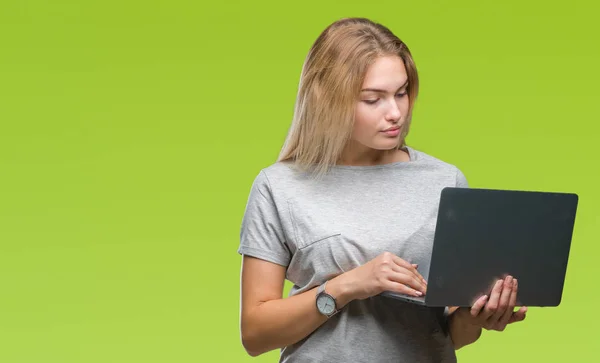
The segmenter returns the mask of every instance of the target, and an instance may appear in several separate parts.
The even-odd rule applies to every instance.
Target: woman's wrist
[[[455,320],[458,320],[460,324],[467,326],[472,324],[473,326],[469,308],[463,307],[459,307],[451,314],[451,318]]]
[[[478,340],[482,332],[482,328],[473,323],[473,319],[470,315],[470,309],[468,308],[460,307],[453,312],[450,316],[449,324],[450,334],[456,350],[464,346],[471,344]]]
[[[354,300],[352,292],[351,285],[347,282],[347,278],[343,275],[340,275],[328,281],[325,287],[326,292],[335,298],[337,305],[337,309],[341,309],[351,301]]]

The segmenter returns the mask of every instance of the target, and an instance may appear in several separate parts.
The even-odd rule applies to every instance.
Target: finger
[[[407,273],[410,271],[415,277],[415,278],[420,280],[423,278],[417,272],[413,265],[396,255],[390,252],[383,252],[383,261],[387,267],[389,267],[392,271],[396,272]]]
[[[426,292],[427,286],[424,282],[424,281],[419,275],[414,273],[413,271],[406,269],[403,268],[399,266],[395,266],[394,271],[407,276],[410,279],[411,283],[410,283],[412,287],[417,289],[423,292],[424,293]]]
[[[516,306],[516,301],[518,289],[518,283],[517,279],[513,279],[512,283],[513,287],[510,296],[509,302],[504,314],[503,315],[499,320],[499,324],[501,327],[505,327],[508,323],[510,319],[513,315],[515,304]]]
[[[422,292],[424,295],[426,292],[426,287],[414,274],[410,273],[410,271],[396,267],[391,273],[388,278],[392,281],[404,284],[415,290]]]
[[[481,313],[481,318],[486,320],[494,314],[498,308],[499,300],[502,290],[504,280],[498,280],[492,289],[490,296],[486,305]]]
[[[414,266],[405,260],[396,255],[392,255],[392,258],[395,263],[395,264],[408,270],[415,274],[416,277],[423,281],[425,281],[425,280],[422,275],[418,272]]]
[[[411,287],[415,288],[425,293],[426,291],[426,285],[421,275],[416,271],[412,265],[401,259],[399,259],[405,263],[401,265],[397,263],[392,265],[392,270],[395,272],[411,276],[414,280],[414,283],[410,283]]]
[[[513,314],[513,315],[510,319],[508,323],[509,324],[511,324],[525,320],[526,316],[526,314],[519,315]]]
[[[513,314],[509,320],[508,324],[511,324],[515,322],[523,321],[526,317],[526,313],[528,309],[527,307],[523,306],[522,306],[514,313]]]
[[[420,273],[418,270],[418,264],[412,264],[412,265],[420,276]],[[427,285],[427,281],[421,276],[419,277],[421,277],[425,285]]]
[[[480,297],[473,305],[470,310],[471,316],[473,317],[477,317],[485,305],[488,300],[488,295],[483,295],[485,296]]]
[[[498,306],[496,310],[492,316],[488,318],[488,323],[493,325],[497,324],[504,314],[508,308],[509,302],[513,288],[513,280],[512,276],[508,276],[503,280],[502,287],[502,291],[498,302]]]
[[[419,297],[423,296],[423,293],[408,286],[403,283],[396,282],[394,281],[387,281],[387,283],[385,287],[386,290],[403,294]]]

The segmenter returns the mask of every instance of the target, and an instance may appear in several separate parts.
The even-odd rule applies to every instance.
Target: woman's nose
[[[395,101],[392,101],[390,107],[386,115],[386,119],[389,121],[397,121],[400,119],[401,115],[400,109]]]

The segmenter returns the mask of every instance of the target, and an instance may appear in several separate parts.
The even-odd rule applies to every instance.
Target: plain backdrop
[[[499,333],[485,331],[479,342],[458,352],[459,362],[593,362],[598,357],[598,301],[600,198],[598,131],[599,66],[597,3],[590,1],[344,1],[251,1],[200,2],[185,0],[155,1],[53,1],[3,0],[0,4],[0,336],[0,361],[13,363],[54,362],[276,362],[277,350],[252,360],[241,347],[239,328],[239,279],[241,258],[237,252],[241,220],[251,184],[258,172],[275,161],[290,124],[302,63],[313,41],[328,24],[345,16],[364,16],[384,24],[410,46],[422,83],[408,144],[461,168],[473,187],[575,192],[580,199],[562,304],[556,308],[531,308],[526,321]]]

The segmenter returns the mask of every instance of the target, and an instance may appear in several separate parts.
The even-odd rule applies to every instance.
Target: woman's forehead
[[[368,69],[363,82],[362,89],[368,89],[377,92],[394,92],[399,88],[403,87],[408,80],[408,78],[404,64],[401,58],[396,56],[379,57]]]

